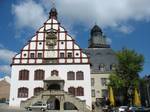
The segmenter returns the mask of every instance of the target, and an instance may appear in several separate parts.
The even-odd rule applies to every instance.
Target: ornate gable
[[[81,48],[76,44],[74,39],[69,35],[68,34],[66,30],[60,24],[56,19],[57,19],[57,15],[55,14],[52,15],[50,11],[50,17],[44,24],[36,33],[32,38],[23,48],[20,53],[16,55],[13,59],[12,65],[33,64],[85,64],[89,63],[89,60],[86,54],[83,53]]]

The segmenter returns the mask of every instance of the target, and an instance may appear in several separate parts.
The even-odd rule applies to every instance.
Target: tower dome
[[[107,44],[105,35],[103,33],[101,29],[98,25],[94,25],[94,26],[91,30],[91,36],[89,40],[89,48],[108,48],[111,46]]]
[[[91,30],[91,35],[96,34],[94,33],[98,34],[96,33],[102,34],[102,32],[101,28],[97,25],[95,25]]]

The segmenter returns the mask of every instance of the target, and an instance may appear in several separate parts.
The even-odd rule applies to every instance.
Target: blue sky
[[[150,30],[149,32],[150,26],[150,7],[149,9],[150,1],[148,0],[126,0],[122,1],[118,0],[108,0],[110,1],[102,0],[93,0],[92,2],[88,0],[78,0],[74,1],[62,0],[56,0],[55,5],[58,11],[59,20],[63,26],[65,26],[68,31],[72,35],[82,48],[86,48],[88,46],[88,42],[90,30],[94,24],[98,24],[102,29],[104,33],[108,38],[108,42],[110,43],[112,48],[116,51],[120,50],[123,46],[134,50],[139,53],[143,54],[145,58],[144,70],[139,75],[143,76],[150,73],[150,49],[149,51],[150,45]],[[11,0],[7,1],[5,0],[1,0],[0,3],[0,77],[10,74],[10,69],[9,65],[14,54],[18,52],[23,46],[32,36],[36,31],[48,17],[48,13],[51,7],[51,0]]]

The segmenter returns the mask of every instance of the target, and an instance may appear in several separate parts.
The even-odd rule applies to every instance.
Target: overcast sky
[[[107,40],[115,51],[120,50],[123,46],[134,50],[139,53],[144,55],[145,59],[145,63],[143,72],[139,73],[143,76],[150,73],[149,67],[150,67],[150,34],[150,0],[56,0],[54,5],[58,11],[59,20],[62,24],[76,40],[82,48],[88,47],[89,32],[93,25],[98,24],[102,29],[104,33],[107,37]],[[5,1],[7,0],[1,0],[0,3],[0,34],[0,76],[10,75],[10,69],[9,65],[14,54],[18,53],[25,43],[34,35],[36,31],[43,23],[48,18],[48,14],[52,5],[51,0],[17,0],[13,1],[11,0]]]

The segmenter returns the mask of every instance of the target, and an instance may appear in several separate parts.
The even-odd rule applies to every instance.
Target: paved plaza
[[[1,103],[0,106],[0,112],[30,112],[26,110],[22,108],[23,109],[14,108],[10,108],[8,105],[8,104]],[[43,112],[39,110],[38,110],[34,110],[31,112]]]

